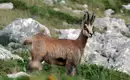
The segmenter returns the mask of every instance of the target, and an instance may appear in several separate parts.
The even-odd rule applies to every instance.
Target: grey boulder
[[[6,45],[11,42],[18,42],[22,43],[25,37],[34,35],[35,34],[44,31],[42,32],[46,35],[49,35],[50,37],[50,32],[48,28],[45,26],[36,21],[31,18],[28,18],[22,19],[21,18],[19,19],[14,20],[11,24],[7,25],[1,32],[0,30],[0,35],[1,41],[0,39],[0,44],[2,44]]]

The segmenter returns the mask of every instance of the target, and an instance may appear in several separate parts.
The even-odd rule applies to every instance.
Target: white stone
[[[76,14],[80,14],[84,12],[85,11],[79,10],[72,10],[72,12]]]
[[[61,4],[65,4],[66,3],[65,0],[61,0],[60,3]]]
[[[104,11],[104,15],[107,17],[111,17],[111,16],[115,11],[111,9],[108,9]]]
[[[122,5],[123,7],[124,8],[128,10],[130,10],[130,3],[126,4],[128,5]]]
[[[17,78],[21,76],[31,76],[24,72],[17,72],[19,73],[10,74],[6,75],[10,78]]]
[[[88,8],[88,6],[89,5],[85,4],[83,6],[84,9]]]
[[[60,11],[60,9],[58,8],[52,8],[56,11]]]
[[[60,35],[59,38],[61,39],[65,38],[63,39],[73,39],[73,40],[77,38],[81,30],[79,29],[56,29],[56,32]]]
[[[13,3],[0,3],[0,9],[13,9],[14,8]]]
[[[44,0],[44,3],[50,6],[53,6],[54,5],[52,0]]]
[[[62,7],[66,10],[72,11],[72,9],[73,8],[64,6]]]

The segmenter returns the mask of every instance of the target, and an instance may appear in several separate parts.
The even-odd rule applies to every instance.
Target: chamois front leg
[[[74,76],[76,73],[76,66],[69,62],[67,62],[66,65],[66,74],[69,75]]]
[[[29,62],[28,69],[30,71],[35,70],[39,69],[37,70],[42,70],[42,65],[41,64],[42,60],[42,56],[38,56],[37,54],[39,53],[35,53],[35,55],[34,55],[34,51],[30,51],[32,56],[31,57],[32,58]],[[33,54],[33,55],[32,55],[32,54]]]

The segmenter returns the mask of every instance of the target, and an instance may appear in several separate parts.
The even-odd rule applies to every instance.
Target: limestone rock
[[[13,3],[0,3],[0,9],[13,9],[14,8]]]
[[[25,37],[34,35],[35,34],[39,32],[42,32],[43,30],[43,33],[50,36],[50,32],[48,28],[45,26],[36,21],[31,18],[27,18],[23,19],[20,18],[20,19],[15,20],[10,24],[5,27],[1,32],[0,30],[0,35],[1,41],[0,39],[0,44],[4,44],[3,43],[7,44],[11,42],[15,42],[13,41],[17,42],[21,42],[22,43]]]

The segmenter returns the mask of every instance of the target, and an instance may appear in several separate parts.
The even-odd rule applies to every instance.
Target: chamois
[[[92,37],[93,33],[93,27],[92,25],[95,19],[95,14],[93,13],[91,17],[88,12],[85,12],[85,13],[82,20],[82,29],[78,38],[75,40],[64,39],[60,39],[52,38],[48,36],[41,33],[36,34],[31,37],[24,40],[24,45],[29,44],[31,45],[31,49],[30,51],[32,60],[29,63],[29,69],[35,69],[42,70],[42,67],[41,62],[44,61],[47,63],[52,64],[63,66],[67,67],[66,68],[66,71],[68,75],[75,75],[76,70],[75,72],[76,65],[80,63],[82,55],[83,55],[84,49],[88,38]]]

